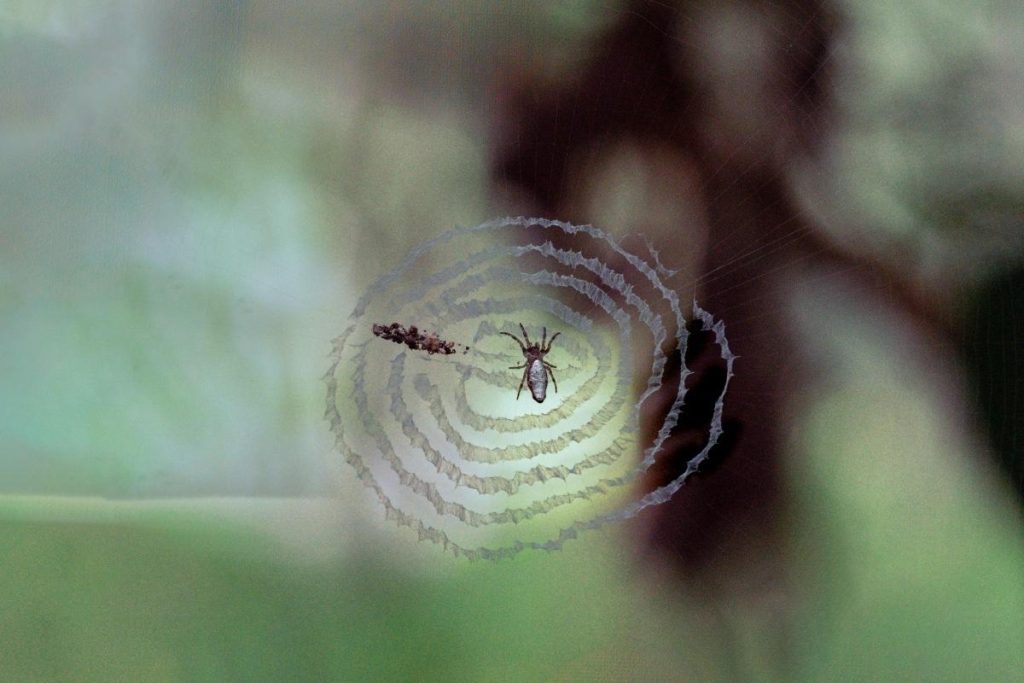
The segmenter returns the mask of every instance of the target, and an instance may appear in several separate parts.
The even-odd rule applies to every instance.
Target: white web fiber
[[[474,227],[454,229],[416,247],[397,268],[378,279],[359,301],[343,334],[335,339],[327,374],[327,413],[338,454],[382,504],[385,516],[453,554],[474,559],[506,559],[526,549],[555,550],[581,532],[631,517],[646,507],[667,501],[702,464],[722,433],[722,410],[734,359],[724,335],[724,325],[694,303],[693,316],[715,337],[728,374],[716,402],[706,444],[676,479],[642,496],[642,477],[655,462],[684,408],[686,367],[677,378],[664,378],[668,353],[677,350],[685,359],[687,330],[677,295],[659,280],[665,267],[628,252],[600,229],[537,218],[503,218]],[[555,367],[543,403],[534,402],[526,385],[518,401],[515,396],[523,376],[524,352],[504,332],[520,336],[522,323],[534,344],[558,334],[544,359]],[[434,355],[372,336],[372,325],[394,322],[435,331],[440,337],[471,347],[466,353]],[[638,444],[639,422],[644,406],[667,380],[679,386],[652,443]],[[637,360],[637,349],[649,349],[651,358]]]

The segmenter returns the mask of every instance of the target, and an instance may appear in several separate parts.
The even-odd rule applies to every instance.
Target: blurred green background
[[[553,73],[572,67],[573,53],[618,15],[613,3],[359,2],[15,2],[0,2],[0,392],[0,681],[230,681],[841,680],[1024,681],[1024,536],[1019,502],[955,404],[956,373],[937,372],[927,343],[892,332],[870,307],[810,286],[798,292],[802,339],[829,370],[803,397],[786,472],[798,493],[787,542],[798,580],[791,595],[766,591],[751,577],[720,577],[749,599],[733,604],[666,577],[634,556],[640,522],[586,535],[559,554],[527,554],[505,563],[463,563],[421,546],[391,524],[332,453],[320,382],[330,346],[363,289],[421,241],[453,226],[479,223],[495,214],[486,173],[493,75],[527,43]],[[845,5],[851,38],[842,57],[857,66],[840,101],[846,114],[835,157],[842,199],[822,210],[827,226],[867,215],[878,237],[924,244],[925,272],[977,272],[1019,258],[1019,223],[1004,216],[1021,202],[1021,166],[1004,161],[1024,144],[1023,97],[1000,79],[1021,60],[1021,13],[1012,3],[972,13],[953,3],[912,3],[898,13],[871,2]],[[986,231],[969,242],[942,221],[969,214]],[[780,612],[796,642],[779,643]],[[968,148],[976,164],[951,174]]]

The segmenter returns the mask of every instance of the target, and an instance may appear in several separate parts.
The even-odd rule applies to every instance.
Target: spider
[[[514,339],[519,345],[525,359],[523,364],[509,367],[509,369],[516,369],[525,368],[516,396],[517,401],[525,382],[528,386],[534,400],[540,404],[546,399],[547,379],[549,375],[557,394],[557,383],[552,369],[558,368],[544,360],[544,356],[550,351],[551,345],[561,332],[555,333],[550,340],[546,340],[546,326],[543,330],[541,344],[531,343],[523,323],[519,323],[525,343],[513,334],[506,332],[500,333]]]

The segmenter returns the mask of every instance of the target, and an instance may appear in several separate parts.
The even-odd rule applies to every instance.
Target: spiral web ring
[[[687,369],[682,367],[675,396],[655,438],[637,459],[637,430],[642,408],[665,381],[666,351],[676,346],[685,359],[687,330],[677,295],[659,279],[666,272],[651,249],[650,261],[627,251],[600,229],[552,220],[522,217],[497,219],[475,227],[453,229],[416,247],[397,268],[377,280],[360,299],[343,333],[335,339],[327,374],[327,417],[340,455],[383,505],[385,516],[455,555],[476,559],[505,559],[527,549],[556,550],[583,531],[632,517],[647,507],[668,501],[705,459],[722,432],[722,411],[734,361],[721,323],[693,302],[693,315],[714,336],[728,372],[715,405],[706,443],[677,478],[637,499],[634,492],[639,479],[654,463],[684,407]],[[545,403],[533,403],[525,386],[523,400],[514,400],[521,371],[507,368],[523,362],[523,354],[502,331],[518,334],[521,321],[534,340],[541,327],[561,333],[546,359],[555,365],[559,394],[549,385]],[[466,354],[435,358],[372,337],[371,324],[393,320],[430,327],[473,348]],[[646,385],[634,401],[633,341],[644,333],[653,346]],[[639,291],[655,293],[650,303]],[[601,258],[614,254],[614,267]],[[574,248],[557,247],[568,240]]]

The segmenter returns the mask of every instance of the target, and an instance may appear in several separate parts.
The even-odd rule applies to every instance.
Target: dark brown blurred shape
[[[782,2],[630,2],[607,31],[598,37],[575,72],[554,83],[513,68],[502,90],[505,112],[498,122],[491,178],[498,196],[514,198],[516,210],[612,229],[600,203],[605,170],[626,159],[622,183],[639,176],[644,188],[661,183],[664,201],[678,208],[674,219],[631,217],[626,231],[644,231],[669,264],[683,263],[683,273],[674,281],[683,301],[695,296],[702,307],[724,321],[733,352],[740,356],[726,402],[725,433],[708,464],[714,476],[697,476],[673,500],[650,513],[652,550],[688,577],[716,582],[724,567],[748,567],[772,584],[781,570],[787,499],[780,467],[793,396],[806,379],[805,364],[789,333],[784,290],[789,281],[810,269],[844,273],[870,287],[884,287],[887,299],[925,325],[934,327],[937,308],[894,273],[834,246],[800,213],[787,182],[786,169],[796,160],[812,156],[828,141],[830,46],[840,23],[831,5],[823,0],[790,0]],[[685,416],[671,439],[671,454],[657,463],[646,483],[650,488],[675,478],[705,442],[708,419],[725,375],[716,346],[697,328],[686,359],[691,370]],[[676,388],[669,384],[647,414],[646,443],[651,441]]]

